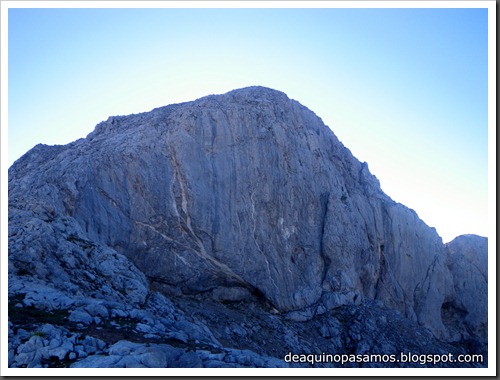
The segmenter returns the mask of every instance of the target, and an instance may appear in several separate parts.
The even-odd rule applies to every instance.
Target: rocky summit
[[[415,212],[386,196],[366,163],[360,163],[316,114],[281,92],[263,87],[250,87],[133,115],[110,117],[85,138],[63,146],[37,145],[9,168],[8,284],[9,296],[9,367],[452,367],[487,367],[487,238],[470,235],[462,236],[445,245],[435,230],[426,225]]]

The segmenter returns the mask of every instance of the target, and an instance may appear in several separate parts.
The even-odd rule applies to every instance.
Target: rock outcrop
[[[444,302],[442,306],[443,319],[450,332],[450,340],[469,341],[473,346],[486,344],[488,336],[488,250],[488,242],[486,238],[474,235],[461,235],[446,245],[446,263],[452,275],[454,291],[451,297]]]
[[[186,300],[196,296],[215,304],[250,302],[264,305],[289,323],[312,323],[319,318],[332,318],[332,313],[374,303],[379,310],[394,310],[409,323],[432,331],[432,338],[456,342],[475,339],[486,345],[487,317],[487,249],[483,239],[458,238],[446,247],[434,229],[427,226],[414,212],[386,196],[365,163],[360,163],[315,114],[281,92],[261,87],[251,87],[186,103],[159,108],[147,113],[109,118],[85,138],[64,146],[36,146],[9,169],[9,292],[11,299],[22,299],[18,306],[46,310],[67,310],[69,324],[88,326],[110,318],[130,318],[131,310],[145,309],[154,315],[155,309],[148,304],[152,296],[171,306],[169,298]],[[111,361],[112,352],[134,352],[131,364],[145,365],[151,355],[164,364],[178,361],[186,353],[170,349],[155,341],[155,348],[113,343],[104,365],[117,365],[121,358]],[[221,348],[221,344],[210,331],[214,326],[180,316],[190,324],[186,330],[202,331],[190,341]],[[252,364],[278,365],[271,349]],[[150,332],[157,337],[183,330],[165,322],[163,331]],[[12,361],[22,366],[34,362],[19,358],[20,347],[12,347]],[[347,344],[339,336],[341,329],[332,329],[327,339],[337,339],[337,351]],[[235,327],[227,333],[245,338],[245,328]],[[73,338],[73,347],[77,346],[75,331],[57,332]],[[96,366],[98,357],[74,365]],[[191,358],[184,363],[206,365],[204,360]],[[286,335],[294,342],[297,331],[292,328]],[[38,349],[46,347],[35,338]]]

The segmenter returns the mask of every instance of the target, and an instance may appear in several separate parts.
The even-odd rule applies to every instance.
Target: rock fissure
[[[280,290],[274,279],[274,276],[271,270],[270,264],[266,254],[259,245],[256,234],[257,222],[255,215],[256,211],[255,210],[255,205],[254,194],[253,190],[250,194],[251,206],[251,217],[253,226],[252,231],[252,235],[254,243],[258,251],[265,262],[266,269],[268,274],[268,278],[271,282],[275,288],[278,293]]]

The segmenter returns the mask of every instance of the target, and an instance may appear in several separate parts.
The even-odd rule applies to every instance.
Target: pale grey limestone
[[[442,313],[448,326],[456,340],[467,339],[476,340],[480,342],[487,342],[488,328],[488,242],[486,238],[475,235],[461,235],[446,245],[446,262],[452,275],[454,295],[445,300],[442,309]]]
[[[415,212],[386,196],[365,163],[360,163],[314,113],[281,92],[261,87],[252,87],[161,108],[142,114],[112,117],[98,125],[90,135],[65,146],[37,145],[9,168],[9,296],[24,295],[21,305],[47,310],[69,310],[69,321],[87,326],[113,318],[132,318],[134,332],[162,336],[185,343],[202,342],[221,347],[212,325],[185,317],[167,297],[200,297],[201,306],[209,300],[223,303],[264,302],[269,311],[293,323],[304,323],[351,306],[360,308],[364,301],[401,312],[401,317],[430,330],[435,337],[445,340],[475,339],[485,343],[487,327],[487,242],[478,239],[465,243],[462,238],[445,246],[435,230],[427,226]],[[118,355],[101,356],[108,344],[93,347],[88,343],[66,348],[66,355],[88,356],[72,366],[146,366],[170,364],[160,353],[126,361]],[[227,356],[225,363],[243,366],[279,365],[246,352]],[[18,365],[41,365],[36,352],[18,344],[16,360]],[[241,340],[250,339],[247,329],[234,327],[229,330]],[[333,327],[317,332],[340,343]],[[363,339],[355,327],[346,336],[350,342]],[[192,354],[180,364],[202,365]],[[220,359],[210,358],[210,367]],[[368,343],[357,348],[365,352]]]
[[[80,309],[75,309],[77,310],[72,311],[69,317],[69,321],[78,323],[79,322],[84,324],[87,325],[91,324],[93,321],[93,319],[91,315],[85,311]]]

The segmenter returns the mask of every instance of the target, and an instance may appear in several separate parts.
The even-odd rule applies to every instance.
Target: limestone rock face
[[[449,268],[453,278],[454,295],[446,300],[442,307],[443,320],[448,325],[453,338],[457,340],[470,340],[482,342],[487,342],[488,292],[488,272],[487,268],[488,258],[488,242],[486,238],[475,235],[461,235],[446,245],[446,263]]]
[[[479,294],[469,292],[468,282],[477,290],[483,289],[486,269],[484,260],[471,272],[466,263],[477,263],[469,248],[459,249],[460,241],[445,247],[435,230],[427,226],[414,211],[390,199],[380,188],[378,180],[370,172],[366,163],[360,163],[314,113],[281,92],[261,87],[251,87],[134,115],[113,117],[99,124],[90,135],[65,146],[36,146],[9,169],[10,270],[12,274],[30,270],[47,277],[52,268],[27,268],[26,254],[43,261],[43,254],[61,251],[59,237],[64,236],[66,245],[77,244],[77,254],[61,253],[71,265],[77,266],[88,244],[96,247],[92,254],[108,250],[115,259],[106,264],[96,262],[92,277],[115,270],[126,256],[133,264],[135,287],[125,291],[140,295],[143,273],[153,288],[174,295],[204,293],[216,299],[240,300],[246,297],[264,297],[279,313],[289,313],[291,319],[306,320],[342,305],[355,305],[362,299],[374,299],[428,328],[438,337],[447,339],[456,332],[454,319],[457,311],[466,309],[470,315],[465,323],[473,334],[482,331],[486,322],[482,309],[474,314],[470,301]],[[28,246],[29,239],[43,234],[48,240],[32,251]],[[446,316],[448,327],[443,324],[442,305],[453,305]],[[107,293],[124,292],[121,284]],[[34,220],[44,220],[40,227],[28,224]],[[56,219],[58,228],[46,223]],[[49,229],[29,235],[38,228]]]

